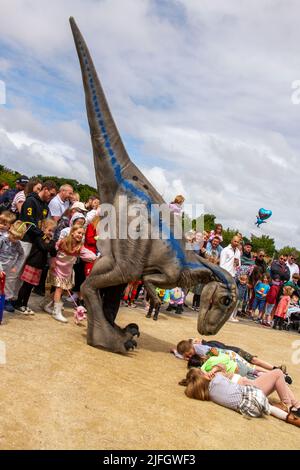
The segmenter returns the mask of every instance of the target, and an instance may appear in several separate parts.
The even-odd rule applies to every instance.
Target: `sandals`
[[[289,412],[287,416],[285,421],[290,424],[294,425],[298,427],[300,427],[300,417],[297,417],[293,412]]]
[[[293,414],[293,415],[299,419],[300,419],[300,408],[296,409],[298,408],[290,407],[289,412]]]

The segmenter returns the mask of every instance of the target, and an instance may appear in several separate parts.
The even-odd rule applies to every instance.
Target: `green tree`
[[[182,216],[182,227],[183,233],[185,233],[193,229],[194,222],[187,213],[183,213]]]
[[[204,214],[204,230],[208,232],[209,232],[214,229],[215,225],[215,222],[216,216],[212,214]]]
[[[253,251],[256,252],[260,250],[264,250],[266,254],[270,257],[274,256],[275,250],[275,243],[273,238],[271,238],[267,235],[262,235],[261,237],[257,237],[253,235],[251,235],[251,240],[253,247]]]
[[[225,247],[229,245],[232,239],[238,232],[238,230],[235,230],[228,228],[224,230],[223,230],[222,234],[223,238],[222,246]]]
[[[300,251],[295,248],[295,247],[286,246],[277,251],[277,255],[278,257],[282,255],[282,254],[286,254],[290,255],[291,254],[296,254],[298,261],[300,257]]]

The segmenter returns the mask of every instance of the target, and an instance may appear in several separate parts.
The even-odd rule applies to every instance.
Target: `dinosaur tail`
[[[94,155],[94,161],[99,194],[103,202],[111,202],[120,182],[123,169],[130,163],[130,161],[117,128],[111,114],[102,88],[90,54],[82,35],[73,18],[71,16],[70,23],[79,59],[84,87],[87,113],[91,136]]]

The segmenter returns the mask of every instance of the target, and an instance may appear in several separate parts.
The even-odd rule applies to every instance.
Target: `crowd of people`
[[[63,292],[67,294],[78,310],[85,307],[80,292],[80,286],[90,272],[97,257],[101,255],[97,246],[100,201],[96,194],[83,203],[70,185],[66,184],[58,189],[53,181],[39,181],[22,175],[16,182],[16,188],[12,190],[6,182],[0,184],[0,280],[5,292],[4,311],[12,314],[17,311],[25,315],[34,315],[34,311],[29,307],[29,300],[33,290],[44,297],[46,281],[51,287],[51,297],[45,297],[41,307],[57,321],[65,324],[68,320],[64,315]],[[236,346],[228,346],[216,341],[182,340],[173,351],[177,357],[188,360],[189,372],[181,384],[186,386],[186,395],[191,398],[210,400],[250,416],[260,416],[264,414],[270,414],[300,427],[300,403],[288,386],[292,381],[284,366],[276,367]],[[299,296],[300,292],[299,269],[295,255],[281,255],[278,260],[268,262],[263,250],[253,253],[251,242],[245,241],[240,233],[235,234],[228,246],[223,246],[222,225],[218,223],[212,231],[200,233],[192,231],[185,235],[190,249],[226,270],[235,278],[238,292],[238,302],[230,320],[239,321],[237,315],[247,316],[264,326],[282,329],[294,322],[299,326],[300,318]],[[183,312],[187,294],[183,289],[176,287],[169,290],[157,288],[157,294],[161,301],[168,303],[167,311]],[[143,288],[142,280],[137,280],[126,286],[120,286],[119,297],[110,301],[133,307]],[[169,204],[170,210],[177,216],[181,216],[184,197],[178,196]],[[148,298],[149,303],[146,317],[157,321],[160,307]],[[194,311],[199,309],[202,285],[194,286],[193,305]],[[266,397],[273,391],[277,391],[282,403],[276,406],[270,405]]]
[[[5,280],[4,289],[5,299],[3,307],[4,311],[11,313],[18,311],[26,315],[34,315],[34,311],[28,305],[32,290],[41,295],[45,295],[46,280],[51,286],[51,299],[47,299],[41,306],[57,320],[66,324],[67,320],[63,313],[62,295],[64,291],[68,292],[77,308],[83,303],[80,293],[80,286],[92,268],[93,264],[99,253],[97,247],[96,227],[99,221],[98,209],[100,205],[99,199],[96,195],[90,197],[86,203],[80,202],[79,194],[75,193],[70,185],[65,184],[58,189],[53,181],[42,182],[37,179],[29,179],[25,174],[16,180],[16,189],[10,189],[8,184],[2,183],[0,187],[0,277]]]
[[[66,324],[67,320],[63,314],[62,293],[66,291],[71,301],[77,306],[84,306],[79,287],[91,271],[95,259],[100,255],[97,245],[97,226],[100,219],[99,214],[100,201],[97,195],[92,196],[84,203],[68,183],[58,189],[53,181],[42,181],[22,175],[16,180],[16,187],[12,190],[6,182],[0,183],[0,278],[5,277],[5,296],[4,311],[12,313],[16,310],[28,315],[35,314],[28,304],[32,289],[36,294],[44,295],[46,282],[51,285],[51,299],[46,299],[42,307],[57,320]],[[300,324],[300,308],[299,304],[300,288],[299,267],[296,262],[296,254],[283,255],[267,264],[264,250],[253,253],[251,242],[243,240],[242,234],[238,233],[234,236],[228,246],[223,246],[222,225],[217,223],[215,228],[209,232],[199,232],[191,231],[185,235],[191,249],[214,264],[218,264],[235,277],[238,290],[238,302],[231,318],[232,321],[239,321],[237,316],[246,316],[264,326],[282,329]],[[182,314],[188,292],[178,287],[170,290],[157,289],[157,294],[162,303],[168,303],[167,311],[174,310],[176,314]],[[135,302],[143,288],[141,279],[126,286],[121,295],[124,306],[135,306]],[[170,210],[177,216],[181,216],[185,197],[178,195],[169,205]],[[202,285],[196,285],[193,289],[193,310],[199,310]],[[160,307],[146,297],[149,302],[147,318],[158,319]]]
[[[189,240],[195,247],[195,251],[210,261],[226,270],[235,278],[238,291],[238,301],[234,312],[231,317],[231,321],[238,322],[238,316],[245,317],[255,321],[265,327],[272,327],[280,330],[294,328],[300,332],[300,285],[299,266],[297,262],[297,253],[281,254],[277,260],[269,259],[263,249],[253,253],[253,247],[251,242],[243,239],[242,234],[238,233],[234,236],[228,246],[223,247],[222,225],[218,223],[211,232],[203,232],[202,234],[190,233]],[[193,309],[199,310],[201,286],[194,287]],[[199,238],[201,243],[199,248]]]

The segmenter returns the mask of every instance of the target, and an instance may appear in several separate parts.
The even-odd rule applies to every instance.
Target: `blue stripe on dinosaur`
[[[105,143],[105,147],[109,156],[115,175],[116,180],[121,187],[127,192],[131,193],[146,203],[147,208],[150,212],[153,202],[149,196],[129,181],[123,178],[121,172],[121,167],[117,160],[113,149],[112,148],[102,115],[98,101],[97,94],[95,89],[94,82],[87,59],[84,59],[85,68],[88,73],[89,81],[89,87],[91,91],[94,111],[98,119],[98,123],[100,127]],[[201,262],[197,263],[191,263],[186,261],[185,253],[182,249],[180,242],[174,238],[173,232],[165,224],[161,224],[162,231],[170,237],[166,240],[171,244],[171,248],[175,253],[181,268],[187,268],[193,270],[199,269],[199,267],[207,268]],[[218,278],[220,278],[228,286],[228,282],[222,271],[221,273],[216,266],[216,268],[210,268]],[[82,46],[80,46],[82,53],[84,50]]]

